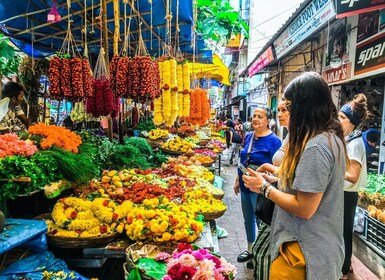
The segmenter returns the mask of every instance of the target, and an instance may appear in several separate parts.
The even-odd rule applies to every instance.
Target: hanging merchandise
[[[163,113],[163,117],[166,122],[171,118],[171,94],[170,85],[171,81],[170,68],[170,61],[168,60],[164,60],[166,61],[160,62],[160,65],[162,73],[162,97]]]
[[[194,125],[198,125],[202,126],[205,125],[210,117],[210,108],[208,96],[206,90],[200,89],[202,88],[199,88],[191,90],[190,116],[187,118],[187,122]]]
[[[93,95],[86,100],[86,111],[91,114],[95,117],[105,116],[109,116],[113,112],[116,107],[117,100],[115,100],[113,91],[111,89],[109,83],[107,66],[106,64],[104,48],[101,48],[95,68],[94,72],[93,83]]]
[[[155,99],[153,105],[154,103],[154,115],[153,120],[154,124],[158,126],[162,124],[164,122],[163,115],[162,97],[159,97]]]
[[[71,30],[70,7],[70,1],[67,2],[68,14],[68,20],[67,33],[62,46],[57,56],[53,57],[50,62],[49,75],[50,86],[49,91],[52,98],[59,100],[64,98],[68,100],[78,101],[92,94],[91,82],[92,76],[89,63],[87,59],[82,59],[75,41]]]
[[[61,21],[61,17],[58,11],[57,10],[56,4],[56,0],[53,0],[52,7],[48,15],[47,16],[47,22],[54,23]]]
[[[184,117],[188,117],[190,114],[190,72],[189,65],[188,63],[184,63],[183,66],[183,115]]]
[[[129,96],[136,101],[142,103],[147,103],[155,98],[159,96],[159,73],[158,64],[154,61],[150,57],[147,49],[142,37],[141,28],[141,22],[139,25],[139,38],[138,47],[136,51],[136,56],[131,59],[131,68],[129,72],[128,79],[131,84]]]
[[[112,90],[116,92],[116,85],[117,77],[118,65],[120,57],[115,55],[114,55],[111,60],[109,64],[110,83],[110,86]]]
[[[177,78],[178,96],[178,108],[177,113],[178,117],[182,117],[183,115],[183,65],[180,63],[178,63],[177,66]]]
[[[171,96],[171,118],[170,122],[174,123],[178,115],[178,95],[177,76],[177,63],[175,59],[170,59],[170,76]]]
[[[117,74],[116,75],[115,77],[109,76],[113,79],[114,79],[116,84],[112,86],[112,90],[115,86],[115,91],[116,95],[120,97],[124,96],[128,96],[131,89],[132,82],[131,84],[129,77],[131,71],[133,71],[132,65],[130,59],[127,57],[121,57],[116,59],[118,60],[116,67],[117,65],[116,71],[113,72]],[[111,70],[114,65],[110,65]]]

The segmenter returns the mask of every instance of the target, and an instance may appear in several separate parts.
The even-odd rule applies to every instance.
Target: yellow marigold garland
[[[154,103],[154,116],[153,121],[156,126],[160,125],[164,122],[163,115],[162,97],[158,97],[160,98],[155,98]]]
[[[190,75],[189,64],[184,62],[183,67],[183,111],[183,115],[184,117],[188,117],[190,114]]]

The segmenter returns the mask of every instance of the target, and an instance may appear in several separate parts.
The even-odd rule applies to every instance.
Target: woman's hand
[[[250,190],[254,192],[259,193],[261,192],[261,187],[266,181],[266,180],[262,175],[262,174],[253,170],[249,168],[247,168],[249,175],[243,175],[242,178],[246,187],[250,189]]]
[[[240,188],[239,183],[235,183],[234,188],[234,192],[237,196],[240,192]]]
[[[256,171],[258,172],[273,173],[275,173],[277,170],[279,168],[271,164],[267,163],[264,163],[266,164],[262,164]]]
[[[239,178],[237,175],[236,180],[234,186],[234,191],[237,196],[240,192],[240,189]]]

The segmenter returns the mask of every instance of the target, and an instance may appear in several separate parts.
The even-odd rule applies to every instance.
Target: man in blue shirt
[[[362,133],[362,137],[365,145],[366,155],[368,158],[373,153],[376,151],[376,147],[379,142],[381,135],[380,131],[379,130],[374,128],[371,128]]]

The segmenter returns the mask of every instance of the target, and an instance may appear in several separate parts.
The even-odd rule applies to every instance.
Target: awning
[[[68,21],[71,20],[71,30],[79,51],[81,55],[84,49],[84,31],[87,30],[87,45],[90,53],[99,54],[101,33],[99,26],[99,21],[95,19],[100,13],[100,1],[95,0],[75,1],[68,1],[71,3],[69,16],[67,9],[67,0],[57,0],[57,9],[61,16],[61,21],[54,23],[47,22],[47,16],[52,6],[52,1],[32,0],[26,1],[0,0],[0,32],[10,36],[17,47],[29,55],[40,57],[51,55],[60,50],[67,32]],[[161,56],[163,52],[162,47],[167,40],[166,19],[166,5],[164,0],[140,1],[129,1],[125,4],[119,0],[120,22],[119,32],[120,36],[120,47],[124,41],[124,28],[125,22],[129,33],[129,48],[130,56],[134,55],[141,34],[148,50],[152,56]],[[173,16],[171,22],[172,42],[175,42],[176,19],[178,18],[179,38],[179,45],[182,53],[194,53],[191,46],[193,23],[193,7],[192,0],[184,0],[182,1],[171,1],[170,9]],[[106,13],[109,42],[109,50],[112,54],[112,42],[115,28],[114,17],[113,0],[106,0],[107,6]],[[195,53],[202,53],[206,48],[203,38],[196,38]],[[85,28],[85,18],[87,18],[87,28]]]
[[[225,85],[230,85],[229,76],[230,72],[229,70],[218,55],[214,54],[212,58],[213,63],[211,64],[195,63],[190,63],[190,69],[195,76],[195,78],[202,79],[202,78],[207,79],[212,79],[217,81]]]

